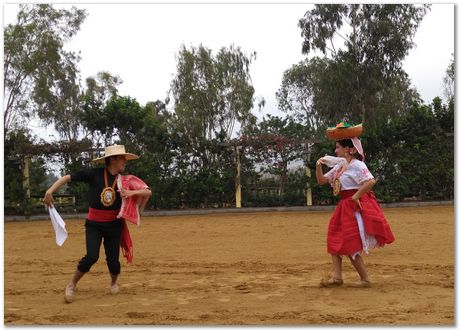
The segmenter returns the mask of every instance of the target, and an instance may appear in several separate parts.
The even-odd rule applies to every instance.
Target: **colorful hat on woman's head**
[[[362,124],[354,125],[342,122],[335,126],[336,127],[331,127],[327,128],[326,133],[327,138],[332,140],[337,141],[345,139],[352,139],[353,144],[357,151],[362,157],[363,161],[365,157],[362,145],[360,140],[358,137],[362,135],[363,128]]]
[[[363,128],[362,124],[354,125],[342,122],[333,127],[330,127],[326,129],[326,134],[327,138],[333,140],[338,141],[336,140],[350,139],[355,137],[359,137],[362,134]]]

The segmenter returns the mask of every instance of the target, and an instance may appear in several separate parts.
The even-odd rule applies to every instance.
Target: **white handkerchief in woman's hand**
[[[65,227],[65,223],[61,216],[58,213],[54,206],[50,206],[48,209],[51,220],[52,225],[56,234],[56,241],[57,245],[62,246],[65,241],[66,240],[68,235]]]
[[[347,164],[347,162],[346,158],[341,157],[337,157],[331,156],[326,154],[325,156],[321,158],[321,159],[325,165],[331,168],[340,163],[340,164],[345,165]]]

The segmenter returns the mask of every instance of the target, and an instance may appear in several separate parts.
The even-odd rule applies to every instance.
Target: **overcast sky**
[[[312,5],[306,4],[75,4],[79,8],[85,8],[89,14],[78,33],[66,48],[81,52],[80,70],[82,79],[104,70],[120,76],[124,82],[119,89],[119,94],[134,97],[142,104],[159,99],[164,100],[171,81],[176,71],[176,56],[181,44],[197,47],[200,43],[216,52],[222,47],[233,44],[241,47],[244,52],[257,52],[257,57],[250,69],[256,96],[265,97],[267,104],[261,113],[255,109],[254,113],[260,118],[267,113],[281,115],[277,108],[275,94],[280,86],[283,72],[295,63],[306,57],[301,54],[301,39],[298,21]],[[428,104],[436,96],[444,96],[442,79],[454,52],[454,4],[433,4],[419,27],[414,40],[417,46],[411,50],[404,62],[404,67],[415,87]],[[18,4],[5,4],[4,9],[4,24],[14,22]],[[46,130],[45,135],[53,131]]]

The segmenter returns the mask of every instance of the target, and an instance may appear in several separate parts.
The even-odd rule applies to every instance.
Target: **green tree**
[[[370,4],[325,4],[316,5],[314,9],[308,11],[299,23],[303,40],[302,51],[306,55],[317,49],[334,60],[328,64],[332,70],[327,72],[325,81],[331,90],[338,92],[331,94],[326,94],[330,101],[325,104],[335,108],[335,112],[339,111],[347,114],[351,121],[365,123],[371,126],[376,126],[375,122],[391,114],[380,114],[376,107],[382,99],[382,92],[400,80],[407,85],[407,77],[403,77],[402,61],[414,45],[412,38],[430,5]],[[338,37],[343,46],[335,48]]]
[[[171,95],[175,109],[171,119],[171,139],[177,153],[175,157],[175,170],[177,185],[183,189],[180,198],[182,204],[198,206],[202,204],[206,206],[223,201],[229,203],[233,200],[235,167],[234,155],[231,148],[223,148],[223,144],[228,144],[235,131],[237,124],[242,128],[255,123],[256,119],[251,110],[256,100],[249,72],[250,65],[255,58],[255,53],[247,55],[238,47],[224,47],[214,56],[210,50],[201,45],[197,48],[186,49],[183,45],[179,52],[177,64],[177,73],[171,84]],[[258,106],[263,107],[263,99]]]
[[[177,180],[174,165],[174,159],[177,154],[177,147],[171,137],[169,122],[172,115],[166,111],[166,104],[162,101],[158,100],[154,102],[148,102],[142,111],[142,115],[138,123],[139,127],[133,130],[127,130],[125,134],[120,134],[120,142],[127,146],[127,148],[142,156],[140,159],[134,162],[128,163],[128,170],[141,178],[150,185],[154,193],[148,203],[155,208],[171,208],[180,206],[178,196],[180,188],[177,184]]]
[[[314,98],[318,98],[321,90],[318,85],[322,78],[322,76],[326,70],[328,64],[328,60],[315,57],[311,61],[307,60],[302,61],[284,72],[281,87],[276,93],[279,109],[293,115],[301,121],[305,122],[309,128],[316,128],[324,122],[324,114],[320,113],[321,108],[315,106]]]
[[[69,60],[62,64],[61,72],[57,72],[53,88],[44,83],[40,82],[40,91],[35,98],[37,105],[37,113],[39,117],[45,125],[53,124],[55,129],[61,138],[69,142],[77,141],[81,132],[81,124],[80,120],[81,114],[81,105],[83,97],[79,83],[78,72],[75,66],[75,61]],[[74,60],[77,59],[71,55],[68,55]]]
[[[447,100],[447,102],[453,101],[455,93],[455,67],[454,58],[452,58],[451,62],[446,70],[446,74],[444,78],[443,77],[444,89],[444,93]],[[453,57],[453,53],[452,56]]]
[[[52,5],[44,4],[20,4],[16,24],[9,24],[4,30],[4,137],[10,131],[20,126],[31,117],[35,115],[49,120],[61,110],[75,109],[74,105],[70,104],[76,100],[66,100],[69,96],[73,98],[75,94],[76,63],[78,62],[78,56],[72,52],[64,50],[64,46],[78,31],[86,16],[85,11],[73,7],[69,10],[61,9],[55,9]],[[74,135],[75,123],[69,124],[64,121],[57,126],[68,134]]]
[[[301,160],[305,158],[305,142],[311,134],[311,131],[293,118],[289,116],[285,118],[281,118],[277,116],[267,115],[261,122],[251,128],[247,128],[243,137],[242,143],[247,146],[244,153],[253,157],[256,162],[262,164],[261,170],[266,173],[278,177],[279,195],[283,196],[288,180],[288,167],[289,163],[295,160]]]
[[[341,60],[314,57],[302,61],[284,72],[281,86],[276,95],[280,109],[293,116],[308,127],[316,131],[313,136],[318,139],[324,138],[324,129],[328,126],[332,126],[342,121],[357,123],[361,118],[357,113],[353,111],[355,102],[353,88],[349,82],[349,67],[347,63]],[[384,87],[370,103],[378,116],[374,116],[371,129],[379,125],[383,125],[391,118],[410,108],[413,102],[420,99],[417,92],[410,87],[410,81],[404,72],[391,78],[392,83]],[[366,131],[370,128],[366,124]]]
[[[107,106],[110,100],[118,98],[118,87],[122,82],[121,78],[117,75],[113,75],[105,71],[101,71],[95,77],[91,76],[86,79],[86,89],[84,93],[82,108],[80,118],[83,125],[83,134],[91,139],[94,143],[94,147],[98,148],[110,145],[115,134],[112,121],[117,120],[110,117],[107,111]]]
[[[210,140],[221,135],[225,140],[229,140],[234,132],[236,121],[244,126],[255,121],[255,117],[251,114],[254,90],[250,80],[249,67],[255,57],[255,53],[246,56],[239,47],[222,48],[215,57],[211,51],[201,45],[197,48],[186,49],[183,45],[178,56],[177,73],[171,85],[171,93],[174,101],[175,119],[177,127],[183,134],[183,138],[192,149],[200,149],[201,140]]]
[[[5,160],[4,174],[6,179],[4,184],[5,206],[5,213],[21,214],[26,212],[29,213],[33,211],[33,206],[32,199],[28,197],[26,191],[23,186],[23,175],[24,157],[23,150],[33,150],[34,146],[38,143],[37,138],[27,129],[20,129],[8,132],[4,144]],[[29,174],[29,188],[31,197],[44,194],[46,187],[46,158],[42,155],[29,155],[30,159]]]
[[[114,75],[107,71],[102,71],[97,73],[96,77],[91,76],[86,79],[86,84],[87,88],[85,92],[85,96],[91,98],[99,103],[103,104],[112,98],[118,95],[118,86],[122,84],[123,82],[119,75]]]
[[[441,99],[438,97],[432,101],[432,107],[436,120],[437,125],[440,127],[440,133],[436,138],[436,146],[434,146],[439,154],[439,164],[444,165],[438,168],[439,172],[436,190],[441,193],[445,199],[454,199],[454,172],[454,159],[455,155],[454,136],[454,101],[453,96],[450,100],[447,105],[441,103]]]
[[[441,105],[440,98],[435,98],[430,106],[416,103],[404,114],[395,118],[386,126],[375,132],[365,140],[366,144],[365,148],[373,150],[372,156],[367,155],[369,168],[378,181],[375,188],[378,198],[390,202],[399,200],[409,196],[415,196],[420,199],[453,199],[453,168],[454,164],[453,143],[453,131],[447,133],[442,126],[444,113],[448,113],[447,107]],[[453,120],[450,126],[453,130]]]
[[[82,117],[83,125],[91,137],[99,137],[99,144],[93,140],[93,147],[100,147],[101,141],[105,146],[116,143],[125,145],[128,150],[141,156],[140,160],[127,163],[127,171],[140,177],[153,188],[154,194],[149,203],[155,207],[172,206],[168,196],[164,197],[170,180],[173,175],[170,171],[175,151],[170,139],[168,130],[170,114],[166,110],[165,103],[161,101],[150,102],[144,107],[131,97],[114,95],[116,93],[110,93],[110,99],[105,100],[106,94],[100,93],[93,98],[87,96]],[[82,156],[66,166],[67,171],[71,172],[89,166]],[[84,201],[85,188],[74,184],[71,189],[77,196],[77,206],[80,207],[80,201]]]

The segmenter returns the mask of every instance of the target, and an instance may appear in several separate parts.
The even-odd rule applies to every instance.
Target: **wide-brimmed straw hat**
[[[113,146],[109,146],[105,147],[105,155],[102,157],[97,158],[93,159],[93,162],[99,163],[104,161],[107,157],[122,155],[124,155],[127,161],[128,160],[132,160],[140,158],[138,157],[140,156],[131,153],[127,153],[125,150],[125,146],[123,145],[111,145]]]

